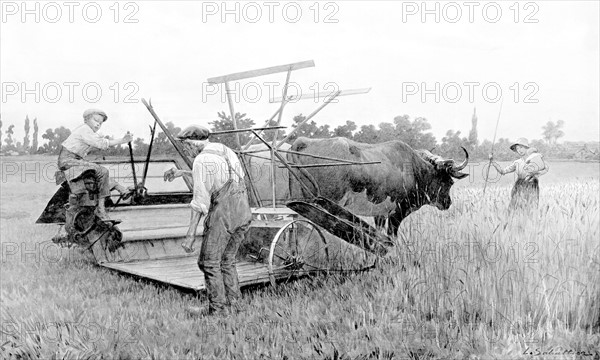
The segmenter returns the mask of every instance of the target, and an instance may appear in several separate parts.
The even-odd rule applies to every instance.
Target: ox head
[[[462,179],[469,175],[461,172],[467,165],[469,156],[467,150],[463,147],[465,154],[465,160],[458,165],[453,159],[445,159],[426,150],[419,150],[418,153],[422,158],[434,166],[434,172],[430,174],[429,178],[425,180],[425,186],[424,195],[427,199],[427,202],[441,210],[445,210],[449,208],[451,204],[450,189],[454,183],[454,179]]]

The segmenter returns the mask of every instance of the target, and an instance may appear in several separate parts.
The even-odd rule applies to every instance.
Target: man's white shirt
[[[227,147],[218,143],[207,143],[202,152],[195,157],[192,170],[193,184],[193,199],[190,204],[191,208],[195,211],[207,214],[210,209],[211,195],[223,187],[230,177],[230,172],[227,162],[223,156],[214,154],[216,152],[227,157],[233,169],[231,172],[231,179],[235,182],[244,181],[240,177],[243,173],[243,169],[239,160],[235,153]]]

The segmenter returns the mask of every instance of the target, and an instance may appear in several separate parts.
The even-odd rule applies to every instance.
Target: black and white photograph
[[[0,359],[381,359],[412,360],[459,359],[600,360],[600,2],[556,0],[518,1],[374,1],[360,0],[244,1],[144,0],[48,1],[0,0]]]

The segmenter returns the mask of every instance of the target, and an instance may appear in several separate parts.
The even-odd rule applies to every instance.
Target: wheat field
[[[377,268],[362,272],[321,275],[275,286],[260,286],[243,289],[243,312],[224,317],[190,318],[183,310],[185,306],[206,302],[206,296],[119,274],[96,265],[91,255],[78,249],[60,248],[49,242],[57,227],[33,224],[57,186],[47,181],[32,181],[16,176],[3,178],[1,190],[1,322],[0,357],[24,359],[50,358],[59,359],[205,359],[438,359],[600,359],[600,189],[598,164],[562,164],[564,176],[541,181],[540,206],[530,214],[508,212],[510,178],[488,186],[484,196],[481,182],[468,182],[452,188],[453,206],[444,212],[426,206],[403,220],[394,250],[379,262]]]

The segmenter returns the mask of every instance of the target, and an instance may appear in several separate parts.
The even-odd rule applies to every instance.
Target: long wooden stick
[[[151,155],[153,144],[156,128],[156,120],[153,127],[150,127],[151,133],[151,138],[145,163],[145,165],[142,182],[140,187],[144,189],[147,176]]]
[[[147,103],[145,99],[142,98],[141,101],[147,108],[167,137],[184,161],[191,171],[193,167],[193,163],[189,157],[185,153],[180,143],[175,140],[172,135],[156,114],[152,106]]]
[[[137,185],[138,187],[137,181],[135,168],[135,164],[133,154],[132,146],[131,142],[128,142],[128,145],[130,157],[130,161],[132,169],[133,180],[136,191],[137,191]]]
[[[358,165],[355,163],[323,163],[319,164],[309,164],[301,165],[293,164],[289,164],[290,167],[295,168],[307,168],[320,167],[341,166]],[[371,161],[373,162],[368,162],[360,163],[360,165],[381,164],[381,162],[379,161]],[[278,166],[281,168],[285,168],[285,166]]]
[[[210,78],[207,81],[212,84],[216,84],[239,80],[249,78],[267,75],[281,72],[285,72],[291,70],[297,70],[309,67],[314,67],[315,65],[313,60],[304,61],[295,63],[276,66],[271,67],[240,72],[232,74]]]
[[[251,153],[247,154],[244,155],[248,156],[260,159],[265,160],[270,162],[271,160],[271,158],[269,158],[258,155]],[[279,161],[277,158],[276,161]]]
[[[285,150],[278,149],[277,151],[281,153],[295,154],[296,155],[320,159],[335,161],[343,163],[359,165],[363,165],[368,163],[343,159],[324,156],[320,156],[307,153]],[[240,153],[248,155],[253,156],[254,153],[260,153],[268,150],[262,149],[258,150],[252,150],[240,152]],[[269,158],[260,157],[267,160]],[[382,163],[380,162],[372,162],[375,163]]]
[[[502,109],[503,102],[502,98],[496,125],[490,154],[492,155],[491,157],[493,158],[493,150],[496,138],[497,131],[500,118]],[[486,194],[485,193],[489,176],[490,166],[491,168],[492,159],[490,159],[487,170],[486,175],[483,192],[484,196]]]
[[[359,165],[364,164],[363,162],[360,162],[349,160],[337,158],[332,157],[322,156],[311,154],[300,152],[288,150],[283,150],[279,149],[278,151],[280,152],[298,155],[300,156],[304,156],[318,159],[329,160],[347,163],[351,163]]]
[[[217,135],[228,134],[245,132],[253,130],[258,131],[271,130],[275,130],[284,129],[287,127],[285,126],[275,126],[271,127],[250,128],[235,129],[233,130],[224,130],[214,131],[209,134],[212,135]]]
[[[311,99],[316,101],[317,98],[332,96],[333,92],[319,92],[317,93],[313,92],[311,93],[307,93],[287,96],[286,100],[289,102],[296,102],[300,100]],[[368,93],[372,88],[362,88],[360,89],[354,89],[342,90],[338,96],[343,96],[361,94]],[[284,97],[276,97],[278,98],[269,99],[269,103],[276,103],[281,101]]]

